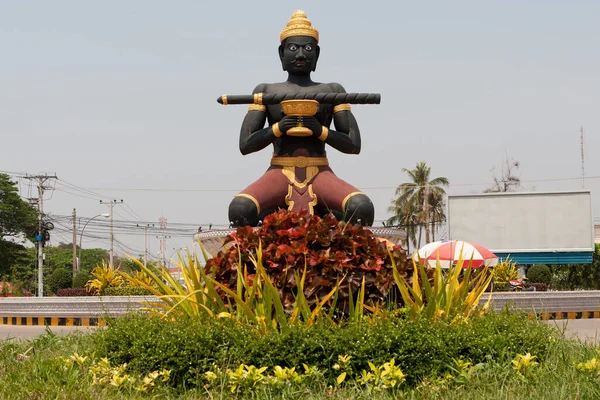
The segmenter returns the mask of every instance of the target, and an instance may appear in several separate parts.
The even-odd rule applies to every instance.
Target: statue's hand
[[[309,117],[302,117],[302,124],[313,132],[313,135],[319,137],[322,133],[323,126],[321,124],[316,118],[312,116],[307,116]]]
[[[280,131],[285,135],[289,129],[290,129],[297,126],[298,121],[298,117],[286,116],[285,116],[279,121],[278,126]]]

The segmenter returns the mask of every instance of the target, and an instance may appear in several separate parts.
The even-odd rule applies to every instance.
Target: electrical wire
[[[137,188],[95,187],[90,190],[103,190],[126,191],[138,191],[161,192],[238,192],[242,189],[201,189],[179,188]],[[534,183],[549,182],[572,181],[580,181],[582,177],[570,177],[566,178],[551,178],[527,180],[520,180],[520,183]],[[448,188],[457,187],[482,186],[488,186],[493,185],[493,182],[486,182],[484,183],[465,183],[449,184]],[[369,186],[361,187],[362,190],[383,190],[396,189],[399,185],[395,186]],[[600,179],[600,176],[585,176],[585,180],[592,179],[590,180]],[[426,186],[417,185],[419,186],[412,186],[410,187],[421,188]]]

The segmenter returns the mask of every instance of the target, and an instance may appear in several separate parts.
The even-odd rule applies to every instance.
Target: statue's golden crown
[[[305,12],[301,10],[296,10],[293,14],[291,18],[286,25],[286,27],[281,31],[280,36],[280,42],[282,42],[286,39],[290,37],[300,36],[304,36],[313,37],[318,43],[319,39],[319,33],[317,29],[313,27],[310,21],[308,20]]]

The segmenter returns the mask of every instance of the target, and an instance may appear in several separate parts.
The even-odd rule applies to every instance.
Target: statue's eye
[[[293,44],[289,46],[289,50],[294,51],[298,50],[297,49],[297,46],[294,44]]]
[[[310,51],[312,50],[312,46],[309,44],[308,44],[304,46],[304,48],[306,51]]]

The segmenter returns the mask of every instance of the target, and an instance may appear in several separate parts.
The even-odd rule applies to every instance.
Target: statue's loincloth
[[[285,198],[285,203],[288,207],[288,210],[297,212],[301,210],[308,210],[311,215],[314,215],[314,208],[318,203],[317,195],[313,192],[313,181],[320,171],[320,167],[328,167],[329,163],[327,157],[315,157],[295,156],[293,157],[273,157],[271,160],[271,166],[275,166],[282,167],[281,172],[288,180],[288,192]]]
[[[361,192],[353,186],[337,177],[330,168],[327,157],[285,156],[274,156],[271,160],[271,165],[264,175],[241,192],[237,196],[249,198],[256,204],[259,215],[262,210],[275,209],[285,204],[290,211],[296,211],[305,210],[314,215],[316,206],[326,209],[343,211],[345,204],[349,198]]]

